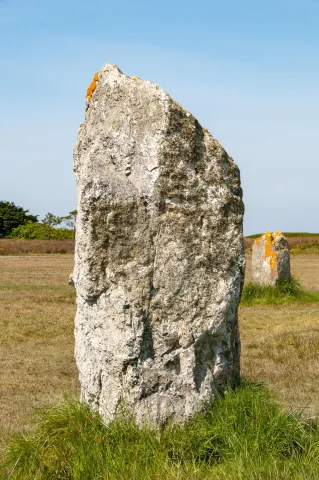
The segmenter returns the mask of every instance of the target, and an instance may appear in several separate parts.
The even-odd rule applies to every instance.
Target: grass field
[[[300,304],[296,303],[291,305],[271,306],[240,307],[240,322],[242,346],[242,369],[243,375],[251,379],[264,382],[286,406],[303,410],[306,417],[318,416],[319,410],[319,303]],[[319,256],[313,255],[300,255],[291,258],[291,268],[293,276],[298,279],[305,288],[315,292],[319,292]],[[251,278],[251,256],[247,256],[246,275],[245,281],[249,282]]]
[[[42,417],[37,433],[27,437],[20,437],[11,445],[12,467],[20,457],[19,469],[10,476],[11,480],[60,479],[86,480],[99,479],[109,480],[190,479],[315,480],[319,474],[319,431],[308,426],[296,417],[281,413],[265,391],[247,386],[230,395],[222,402],[181,430],[168,430],[160,434],[148,430],[140,432],[131,422],[116,424],[107,431],[98,418],[77,404],[68,404],[50,411]],[[48,255],[44,256],[0,256],[0,320],[1,336],[0,361],[1,369],[0,392],[0,447],[7,445],[12,435],[22,430],[27,432],[32,428],[31,415],[35,408],[45,405],[59,405],[64,394],[78,399],[79,388],[73,354],[73,328],[75,292],[67,283],[73,264],[73,255]],[[264,383],[287,412],[297,410],[304,420],[312,421],[319,418],[319,302],[295,303],[286,305],[240,306],[240,325],[242,345],[242,377],[254,384]],[[319,255],[300,255],[292,258],[292,274],[308,289],[319,292]],[[246,282],[250,282],[251,268],[251,257],[247,256]],[[10,469],[5,468],[1,477],[8,478]]]
[[[4,238],[0,238],[0,256],[19,255],[32,255],[57,254],[64,254],[68,253],[70,254],[74,253],[74,240],[23,240],[15,238],[10,239]]]
[[[0,257],[0,327],[1,331],[0,346],[1,375],[0,380],[0,443],[6,442],[9,434],[29,424],[29,415],[33,407],[57,400],[63,393],[78,393],[77,374],[73,358],[73,321],[75,308],[74,303],[75,298],[74,289],[68,285],[67,280],[72,269],[73,257],[69,255],[34,257]]]
[[[289,243],[290,249],[291,254],[295,256],[301,254],[314,254],[319,255],[319,234],[310,234],[304,233],[297,234],[291,233],[287,238]],[[244,238],[245,248],[248,251],[250,251],[255,238],[260,235],[253,235],[255,236],[246,237]]]
[[[308,237],[318,237],[319,239],[319,233],[301,232],[281,232],[288,238],[297,238]],[[259,237],[263,234],[261,233],[256,233],[258,234],[253,234],[246,237],[246,238],[250,238],[254,239]]]
[[[74,254],[74,240],[36,240],[8,239],[0,238],[0,256],[21,255],[21,256],[30,255],[34,256],[38,255],[57,254]],[[319,255],[319,234],[313,234],[302,233],[298,234],[291,234],[288,238],[291,252],[293,255],[304,254],[315,254]],[[255,236],[248,237],[244,237],[245,249],[251,253],[251,249]]]
[[[79,391],[76,369],[73,358],[73,322],[75,310],[75,298],[74,289],[68,285],[67,280],[72,269],[73,259],[72,255],[51,255],[40,257],[0,257],[0,291],[1,299],[0,310],[1,346],[0,350],[1,370],[0,397],[0,440],[3,445],[10,434],[28,426],[33,407],[54,402],[65,393],[77,395]],[[319,303],[278,306],[240,307],[240,324],[242,344],[242,373],[244,377],[265,383],[287,407],[301,408],[306,416],[318,415],[319,410]],[[319,291],[319,256],[292,257],[292,272],[306,288]],[[251,260],[248,256],[246,280],[250,280]]]

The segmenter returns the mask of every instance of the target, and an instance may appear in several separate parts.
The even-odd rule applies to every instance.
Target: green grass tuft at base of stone
[[[0,476],[12,480],[153,480],[256,479],[306,479],[319,479],[319,433],[317,425],[303,422],[300,415],[284,412],[263,386],[247,383],[235,390],[229,390],[225,395],[208,405],[185,425],[169,424],[162,428],[146,425],[142,428],[137,427],[133,419],[125,413],[116,420],[105,426],[97,413],[92,412],[86,405],[74,400],[66,400],[61,405],[39,412],[36,425],[31,432],[14,437],[3,454]]]
[[[277,305],[293,303],[302,303],[319,302],[319,293],[309,291],[303,288],[300,283],[294,278],[292,276],[290,280],[279,280],[275,286],[255,284],[253,283],[246,284],[243,289],[241,300],[241,305]]]

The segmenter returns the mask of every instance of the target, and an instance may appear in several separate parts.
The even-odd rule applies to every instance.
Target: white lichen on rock
[[[290,254],[288,242],[287,240],[281,232],[269,233],[271,232],[266,232],[265,234],[255,240],[252,246],[252,283],[273,285],[276,285],[278,280],[290,280]]]
[[[194,414],[205,401],[239,381],[240,347],[237,310],[243,282],[245,261],[242,234],[243,206],[239,169],[223,148],[197,121],[156,84],[140,79],[133,81],[114,65],[108,63],[98,73],[98,81],[87,107],[85,122],[81,125],[74,153],[74,163],[78,192],[78,208],[75,263],[73,278],[77,293],[77,311],[75,323],[75,354],[80,377],[82,399],[98,410],[106,421],[114,417],[122,403],[130,409],[140,423],[144,419],[159,423],[171,417],[182,420]]]

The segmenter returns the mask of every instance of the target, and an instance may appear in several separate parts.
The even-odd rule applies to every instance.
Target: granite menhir
[[[258,284],[275,286],[279,280],[290,280],[290,254],[288,241],[284,235],[280,232],[267,232],[259,238],[256,238],[252,246],[252,282]]]
[[[238,307],[243,283],[245,262],[242,229],[244,208],[238,167],[217,140],[159,86],[151,82],[125,75],[114,64],[107,64],[95,75],[87,93],[85,121],[81,124],[74,152],[74,164],[78,195],[75,265],[73,279],[77,294],[77,310],[75,322],[75,355],[80,377],[82,399],[100,412],[105,421],[112,420],[122,406],[130,410],[138,422],[162,423],[170,418],[182,421],[193,415],[203,404],[231,385],[238,385],[240,370],[240,343],[238,327]]]

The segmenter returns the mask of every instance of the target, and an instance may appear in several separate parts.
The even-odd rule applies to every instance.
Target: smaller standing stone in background
[[[267,231],[265,234],[255,240],[252,246],[252,283],[275,285],[278,279],[290,280],[290,255],[288,242],[284,235],[280,232],[271,233]]]

